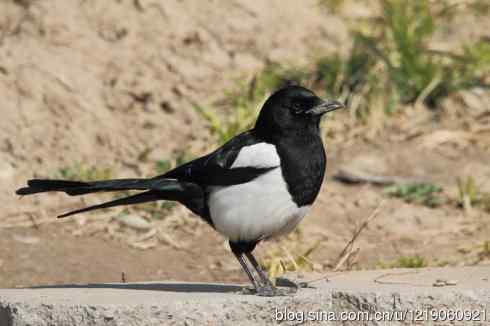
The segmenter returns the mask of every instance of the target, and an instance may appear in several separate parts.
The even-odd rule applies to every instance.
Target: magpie
[[[323,181],[326,167],[326,157],[320,132],[320,121],[323,114],[345,106],[336,100],[322,100],[309,89],[296,85],[289,85],[274,92],[263,105],[253,128],[234,137],[215,151],[177,167],[162,175],[146,179],[122,179],[95,181],[78,181],[43,179],[29,179],[26,186],[15,191],[19,196],[47,192],[63,192],[71,196],[75,196],[98,192],[140,190],[137,194],[62,214],[59,218],[98,209],[162,200],[177,201],[199,216],[229,241],[230,248],[250,280],[257,295],[266,296],[280,295],[281,291],[273,285],[251,253],[259,242],[291,232],[309,211],[317,196]]]

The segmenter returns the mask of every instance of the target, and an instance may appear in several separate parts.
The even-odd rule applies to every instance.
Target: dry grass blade
[[[172,238],[169,234],[161,229],[158,232],[157,237],[160,242],[166,244],[175,249],[182,250],[186,249],[186,247],[181,243]]]
[[[151,249],[157,246],[158,242],[156,239],[149,239],[151,240],[141,242],[137,242],[129,243],[129,246],[134,247],[132,248],[143,250]]]
[[[356,257],[360,250],[360,248],[354,248],[353,246],[349,246],[351,247],[346,251],[344,255],[340,257],[340,259],[336,265],[334,269],[334,271],[338,271],[343,267],[341,266],[347,265],[347,271],[352,266],[352,262],[355,257]]]
[[[408,184],[430,183],[430,181],[426,179],[422,178],[409,177],[393,176],[375,175],[360,170],[356,170],[351,168],[347,168],[343,167],[334,176],[335,179],[342,182],[350,184],[365,183],[370,183],[376,185]]]
[[[358,250],[354,249],[353,245],[356,240],[362,232],[368,225],[368,224],[378,216],[381,209],[384,203],[383,199],[368,217],[363,221],[359,227],[354,233],[352,237],[341,252],[337,261],[338,261],[333,271],[339,271],[345,263],[347,261],[352,257],[357,254]]]
[[[138,237],[135,237],[133,241],[132,239],[131,242],[141,242],[146,241],[152,238],[156,235],[157,235],[157,231],[154,227],[153,229],[151,229],[147,232]]]
[[[44,219],[37,219],[35,223],[34,223],[32,219],[28,221],[13,222],[11,223],[4,222],[0,223],[0,229],[19,228],[39,228],[40,226],[45,224],[64,223],[70,222],[70,220],[66,219],[46,218]]]

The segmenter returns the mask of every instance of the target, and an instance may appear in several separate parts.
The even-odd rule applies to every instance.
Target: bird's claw
[[[287,296],[292,295],[296,293],[298,289],[297,287],[279,288],[269,285],[262,285],[261,287],[255,288],[251,286],[246,287],[242,287],[241,294],[248,295],[254,295],[267,297],[282,296]]]
[[[275,281],[276,286],[283,287],[293,288],[297,289],[302,288],[306,288],[310,287],[307,282],[295,282],[290,280],[286,278],[278,277]]]
[[[297,292],[297,288],[280,289],[280,288],[268,286],[264,286],[257,289],[256,295],[261,296],[271,297],[278,296],[289,296],[294,294]]]
[[[256,291],[255,287],[251,286],[246,286],[248,287],[243,287],[241,290],[241,294],[248,295],[253,295],[257,293],[257,289]]]

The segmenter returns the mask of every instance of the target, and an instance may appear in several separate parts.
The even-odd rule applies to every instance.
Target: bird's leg
[[[258,290],[260,287],[259,283],[257,281],[250,270],[244,258],[243,253],[239,253],[233,252],[235,256],[239,262],[243,269],[247,275],[253,286],[255,290],[255,292],[258,292]]]
[[[298,287],[296,286],[291,286],[291,290],[287,292],[284,292],[276,288],[272,283],[260,266],[251,252],[246,252],[245,254],[260,277],[262,282],[262,286],[257,292],[258,295],[266,296],[283,295],[291,294],[296,292]],[[294,281],[290,283],[295,284]]]
[[[253,285],[255,289],[255,293],[260,296],[269,296],[286,295],[292,292],[286,293],[277,289],[268,278],[262,270],[257,262],[251,253],[255,247],[256,242],[231,242],[230,240],[229,244],[232,251],[246,273]],[[247,263],[247,259],[245,259],[245,255],[248,259],[249,263],[253,266],[255,271],[257,272],[261,282],[258,281],[254,276]]]
[[[303,287],[303,288],[308,286],[304,283],[297,283],[286,278],[277,278],[276,281],[276,285],[279,286],[292,288],[296,290]],[[262,281],[268,283],[272,285],[272,283],[265,274],[265,272],[263,271],[251,252],[247,253],[246,254],[248,258],[259,275]]]
[[[246,255],[249,260],[254,268],[257,272],[264,286],[265,285],[270,287],[274,287],[274,286],[270,280],[260,266],[251,252],[247,252]]]

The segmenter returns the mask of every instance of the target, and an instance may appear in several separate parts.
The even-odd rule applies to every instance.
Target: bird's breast
[[[310,205],[298,206],[293,200],[281,172],[279,167],[260,176],[249,182],[237,185],[222,187],[209,187],[208,204],[213,224],[217,231],[233,241],[254,241],[272,237],[289,232],[299,223],[309,210]]]

